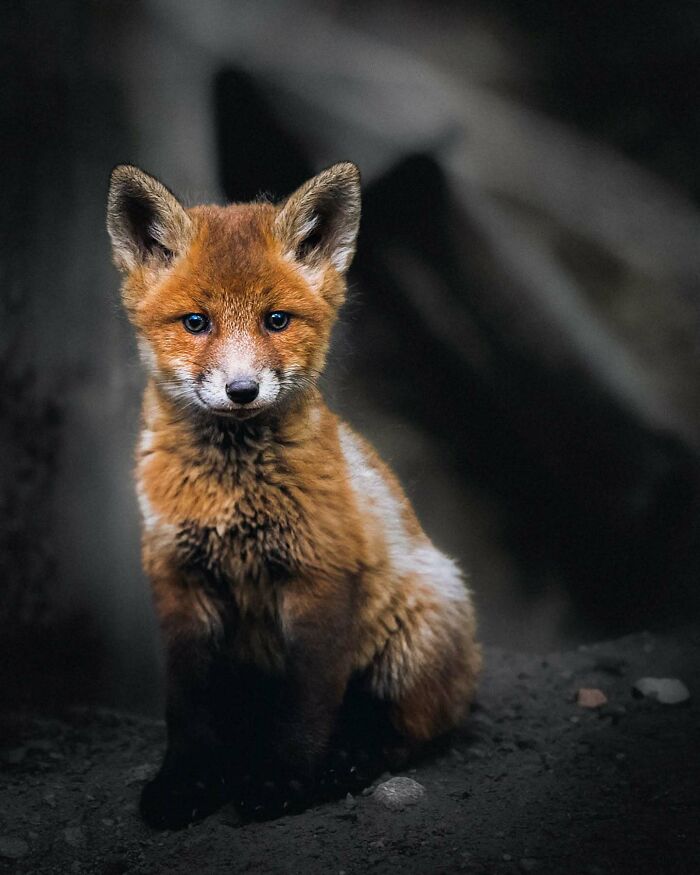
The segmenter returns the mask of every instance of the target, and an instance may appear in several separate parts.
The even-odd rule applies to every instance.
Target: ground
[[[555,875],[698,875],[700,871],[700,631],[687,630],[673,635],[640,634],[555,655],[535,656],[488,648],[478,702],[468,725],[433,756],[401,773],[423,784],[426,792],[419,802],[398,812],[385,807],[368,793],[270,822],[242,825],[229,808],[182,832],[157,833],[142,825],[136,809],[140,787],[157,766],[164,742],[164,724],[136,716],[95,709],[72,709],[57,719],[18,713],[5,718],[2,757],[3,785],[0,794],[0,873],[303,873],[333,875],[364,873],[551,873]],[[632,685],[641,676],[680,677],[691,691],[690,701],[675,706],[633,696]],[[602,689],[609,702],[590,710],[575,702],[579,688]]]

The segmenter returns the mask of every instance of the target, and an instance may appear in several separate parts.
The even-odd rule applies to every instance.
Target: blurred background
[[[689,622],[698,610],[700,394],[700,129],[700,4],[689,2],[570,3],[505,0],[461,3],[293,0],[52,0],[5,1],[2,9],[0,103],[0,264],[4,310],[0,333],[0,677],[5,702],[97,701],[158,714],[162,702],[160,648],[139,556],[139,524],[131,470],[142,381],[130,328],[120,310],[117,273],[111,264],[104,218],[108,173],[115,163],[133,161],[160,178],[186,202],[245,200],[265,191],[279,198],[334,160],[353,159],[363,172],[364,206],[359,248],[325,383],[330,404],[366,434],[398,472],[431,538],[467,568],[486,643],[541,652],[624,632]]]

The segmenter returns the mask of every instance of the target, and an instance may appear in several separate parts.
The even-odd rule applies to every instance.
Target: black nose
[[[246,404],[251,402],[258,396],[259,390],[259,386],[257,382],[251,379],[241,379],[230,382],[226,387],[226,392],[231,401],[241,404]]]

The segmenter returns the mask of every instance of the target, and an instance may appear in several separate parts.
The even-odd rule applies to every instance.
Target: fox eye
[[[290,316],[288,313],[280,311],[274,311],[267,314],[265,318],[265,326],[269,331],[278,332],[284,330],[288,325],[290,321]]]
[[[194,334],[198,334],[206,331],[210,324],[208,317],[200,313],[192,313],[184,316],[182,320],[183,324],[187,331]]]

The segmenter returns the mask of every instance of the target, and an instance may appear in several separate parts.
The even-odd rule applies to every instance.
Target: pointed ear
[[[351,162],[341,162],[330,167],[308,181],[289,197],[280,210],[275,223],[275,231],[289,254],[302,263],[312,267],[319,266],[325,261],[331,262],[338,272],[343,273],[348,269],[354,253],[359,224],[361,204],[359,169]]]
[[[123,271],[133,270],[136,266],[148,263],[155,267],[165,266],[189,244],[192,234],[192,222],[182,206],[172,193],[156,179],[132,165],[119,165],[112,171],[108,196],[107,227],[111,240],[115,264]]]

